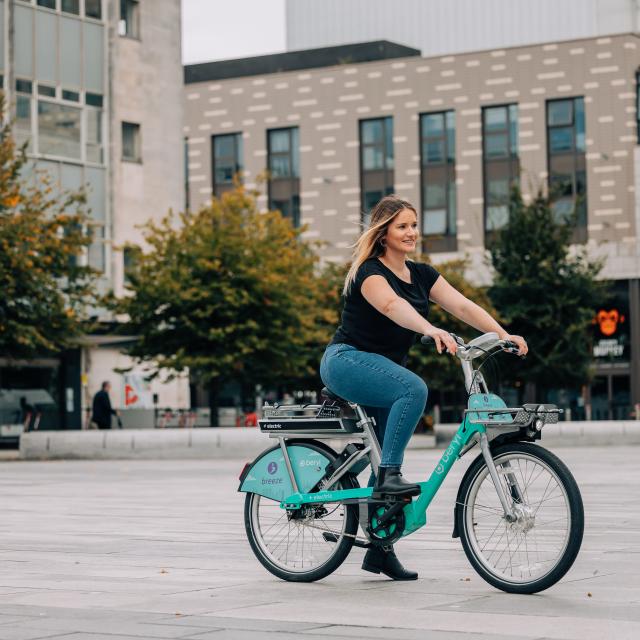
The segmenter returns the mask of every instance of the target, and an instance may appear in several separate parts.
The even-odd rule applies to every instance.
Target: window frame
[[[419,113],[418,122],[418,133],[420,164],[420,233],[424,244],[428,244],[428,252],[436,252],[457,251],[457,219],[458,215],[456,173],[456,114],[455,109],[444,109],[446,110],[432,111]],[[429,183],[427,174],[430,169],[444,174],[447,182],[441,181],[445,186],[445,193],[446,203],[445,208],[446,230],[444,234],[427,234],[424,230],[426,207],[426,188]],[[425,145],[428,140],[442,140],[444,152],[444,161],[438,162],[429,162],[425,156]],[[442,134],[438,136],[426,136],[426,126],[422,126],[428,116],[440,115],[443,121]],[[448,115],[453,119],[453,125],[450,138],[447,119]]]
[[[36,96],[33,102],[35,113],[35,126],[37,146],[34,150],[37,156],[44,156],[48,158],[66,161],[72,163],[85,162],[85,152],[84,148],[85,142],[84,119],[84,110],[81,104],[65,102],[42,96]],[[40,134],[40,104],[47,104],[64,109],[70,109],[79,112],[79,139],[78,143],[79,149],[79,156],[67,156],[43,151],[41,142],[42,138]]]
[[[85,19],[92,20],[98,22],[104,22],[104,11],[103,0],[97,0],[100,7],[100,17],[91,16],[87,15],[86,10],[86,4],[87,0],[82,0],[82,17]]]
[[[485,238],[485,245],[489,244],[498,228],[494,229],[487,229],[489,200],[489,175],[494,167],[500,165],[507,165],[507,178],[509,185],[509,194],[515,183],[520,183],[520,165],[518,140],[519,134],[519,116],[518,103],[511,102],[487,105],[483,106],[481,112],[482,154],[483,211],[483,227]],[[485,115],[489,109],[505,108],[506,112],[506,128],[497,133],[487,131]],[[487,154],[487,140],[494,135],[503,135],[506,131],[508,152],[506,156],[489,158]],[[518,111],[515,122],[515,133],[512,127],[512,106]],[[508,196],[506,205],[508,211],[510,199]]]
[[[141,5],[140,0],[120,0],[119,5],[117,29],[117,34],[121,37],[139,41],[141,40]],[[127,20],[127,16],[123,17],[123,8],[129,7],[127,6],[135,7],[133,12],[131,21]],[[131,25],[131,29],[127,28]],[[124,26],[124,33],[123,30],[123,24]]]
[[[395,170],[395,153],[393,141],[393,115],[385,115],[376,117],[360,119],[358,123],[360,202],[361,211],[360,215],[362,227],[367,227],[371,208],[367,204],[367,194],[373,191],[365,185],[369,181],[381,183],[378,191],[381,195],[377,202],[387,195],[394,193]],[[365,143],[363,132],[365,124],[380,121],[382,130],[381,143]],[[365,169],[365,151],[370,148],[382,150],[382,168]],[[391,158],[391,164],[387,161]]]
[[[129,162],[137,164],[142,164],[142,136],[140,123],[134,123],[127,121],[121,121],[121,161],[125,162]],[[135,138],[134,141],[135,152],[137,157],[131,157],[125,156],[125,150],[124,137],[125,126],[133,128]]]
[[[241,176],[243,169],[243,136],[242,132],[233,132],[229,133],[223,133],[211,135],[212,192],[214,196],[219,197],[225,192],[233,189],[235,176]],[[217,164],[218,160],[233,158],[233,164],[234,168],[233,177],[230,182],[217,182],[216,178]],[[216,139],[224,138],[227,137],[233,137],[233,156],[220,156],[217,160],[216,155]]]
[[[572,179],[571,183],[573,207],[575,213],[579,198],[581,198],[582,212],[578,211],[572,239],[573,243],[583,243],[587,241],[588,209],[587,191],[588,193],[587,176],[586,149],[578,150],[578,133],[577,129],[578,123],[576,105],[577,101],[582,101],[581,107],[584,121],[585,129],[582,134],[586,139],[586,110],[584,96],[567,96],[567,97],[547,99],[545,103],[545,130],[547,173],[547,185],[550,201],[554,202],[569,199],[564,196],[559,197],[554,200],[552,190],[552,159],[563,157],[572,159]],[[552,129],[564,128],[570,125],[565,124],[549,125],[549,112],[551,104],[571,101],[572,109],[572,147],[571,151],[552,152],[550,141]],[[578,172],[584,173],[584,194],[578,193]]]
[[[291,216],[281,211],[284,217],[290,217],[294,227],[299,227],[301,223],[300,196],[300,167],[299,142],[300,129],[297,125],[290,127],[278,127],[266,130],[267,142],[267,161],[268,181],[267,185],[268,207],[271,211],[275,209],[282,210],[275,203],[286,199],[291,209]],[[271,171],[272,160],[273,156],[288,156],[290,171],[289,176],[281,176],[273,177]],[[271,137],[273,133],[288,131],[288,152],[273,152]],[[297,140],[297,149],[295,144]]]

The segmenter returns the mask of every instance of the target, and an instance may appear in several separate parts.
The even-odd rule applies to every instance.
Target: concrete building
[[[77,189],[85,185],[96,238],[85,259],[103,273],[99,288],[123,294],[125,257],[121,248],[124,242],[141,242],[138,225],[184,207],[184,171],[182,123],[183,109],[180,22],[181,0],[0,0],[0,68],[18,142],[28,141],[29,170],[46,169],[60,189]],[[55,402],[48,425],[76,428],[82,424],[84,409],[104,378],[113,382],[112,400],[116,406],[125,407],[125,380],[112,369],[132,364],[121,352],[119,340],[110,335],[89,336],[82,348],[55,359],[26,363],[23,373],[5,371],[0,386],[31,385],[48,389]],[[162,406],[189,406],[188,385],[185,379],[168,385],[152,387],[147,395],[157,393]]]
[[[419,49],[427,57],[544,43],[589,38],[640,31],[640,2],[636,0],[539,0],[435,0],[293,0],[286,0],[286,48],[290,51],[385,39]]]
[[[640,365],[630,352],[640,347],[640,208],[636,199],[640,169],[638,161],[637,80],[639,38],[628,33],[423,58],[417,49],[381,41],[186,66],[185,71],[186,134],[189,147],[189,198],[194,208],[228,188],[232,175],[241,169],[249,187],[266,168],[273,175],[258,203],[280,210],[308,228],[304,236],[328,242],[322,253],[324,260],[345,261],[368,208],[385,193],[396,192],[419,206],[424,248],[435,263],[464,256],[470,259],[469,277],[479,284],[488,284],[490,275],[484,264],[485,238],[505,222],[510,181],[519,178],[525,196],[549,181],[562,184],[563,191],[556,204],[559,216],[579,205],[580,222],[575,240],[587,244],[591,255],[606,259],[602,277],[611,280],[615,296],[610,306],[593,309],[600,325],[594,356],[597,374],[593,384],[578,397],[559,391],[557,402],[595,419],[627,417],[640,398]]]

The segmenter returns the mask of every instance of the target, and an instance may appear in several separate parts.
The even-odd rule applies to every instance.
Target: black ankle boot
[[[419,495],[421,491],[419,485],[405,481],[402,477],[399,467],[379,467],[375,485],[374,485],[372,497],[376,499],[380,499],[385,495],[395,495],[410,496]]]
[[[402,565],[396,556],[392,546],[388,547],[373,547],[369,548],[363,560],[362,569],[377,574],[382,573],[394,580],[416,580],[418,577],[418,572],[406,570]]]

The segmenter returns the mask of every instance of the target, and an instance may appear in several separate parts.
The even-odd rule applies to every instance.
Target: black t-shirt
[[[346,343],[360,350],[385,356],[397,363],[403,363],[416,337],[416,333],[399,325],[375,309],[362,295],[361,288],[364,281],[369,275],[382,275],[396,294],[406,300],[426,319],[428,315],[430,290],[440,275],[431,265],[409,261],[406,262],[411,275],[411,283],[405,282],[376,258],[370,258],[361,265],[346,297],[341,322],[330,344]]]

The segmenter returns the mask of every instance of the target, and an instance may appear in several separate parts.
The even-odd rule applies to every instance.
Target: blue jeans
[[[421,378],[412,372],[382,355],[361,351],[347,344],[332,344],[327,347],[320,364],[320,375],[323,382],[330,390],[345,399],[362,405],[367,413],[376,419],[376,434],[382,445],[381,467],[401,466],[405,449],[425,408],[428,391],[427,386]]]

